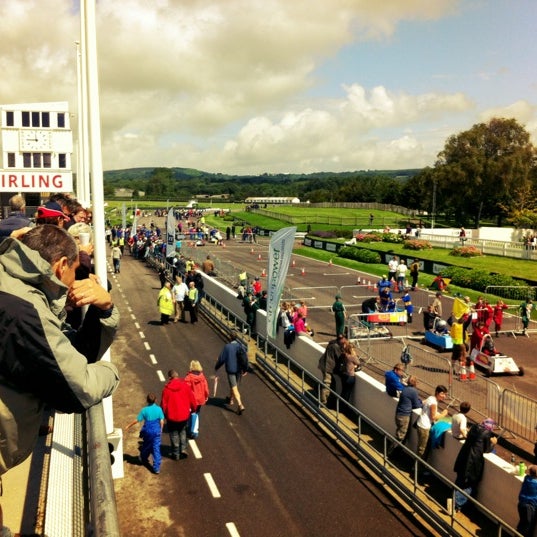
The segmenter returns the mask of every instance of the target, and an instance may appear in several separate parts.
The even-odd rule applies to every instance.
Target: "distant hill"
[[[151,199],[165,199],[172,196],[181,199],[190,198],[193,194],[220,195],[224,194],[231,200],[243,200],[247,197],[256,196],[290,196],[312,201],[325,201],[330,198],[336,201],[374,201],[388,203],[397,203],[397,193],[406,181],[421,171],[420,169],[382,170],[366,170],[343,172],[319,172],[308,174],[285,174],[235,175],[208,172],[196,169],[176,167],[169,168],[157,167],[146,167],[104,171],[104,186],[106,195],[112,195],[117,188],[126,188],[142,192]]]

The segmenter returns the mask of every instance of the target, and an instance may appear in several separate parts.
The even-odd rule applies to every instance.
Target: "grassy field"
[[[436,248],[417,252],[412,250],[406,250],[399,244],[376,242],[372,247],[377,250],[388,252],[406,258],[418,257],[468,268],[481,269],[522,278],[537,274],[537,264],[532,261],[493,256],[485,256],[470,258],[453,257],[449,255],[449,250]],[[238,226],[245,223],[265,229],[276,230],[289,226],[288,222],[263,216],[246,211],[244,204],[213,203],[199,203],[200,208],[223,208],[231,210],[231,215],[236,221]],[[282,214],[296,216],[317,214],[321,216],[339,216],[347,212],[355,216],[361,214],[366,218],[372,212],[376,220],[400,217],[397,213],[359,209],[345,209],[309,208],[289,206],[278,206],[269,208]],[[132,214],[133,203],[120,201],[109,201],[106,209],[107,215],[111,215],[112,223],[121,223],[121,211],[124,202],[127,207],[128,215]],[[172,203],[141,200],[135,202],[136,206],[142,210],[172,207]],[[232,221],[210,213],[206,217],[207,224],[224,230]],[[383,265],[379,265],[376,269],[374,265],[363,265],[381,275],[387,270]],[[305,231],[307,225],[297,225],[298,231]],[[326,252],[316,251],[321,254],[326,253],[328,257],[336,257]],[[312,229],[323,229],[316,225],[312,225]],[[343,263],[344,259],[338,259],[338,263]],[[327,228],[333,229],[334,225]]]

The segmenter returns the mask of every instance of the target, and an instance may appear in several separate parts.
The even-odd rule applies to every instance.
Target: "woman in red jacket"
[[[208,382],[203,372],[203,368],[200,362],[196,360],[192,360],[190,363],[190,371],[185,377],[185,381],[192,389],[197,404],[196,413],[199,413],[201,406],[205,405],[208,400],[209,394]]]

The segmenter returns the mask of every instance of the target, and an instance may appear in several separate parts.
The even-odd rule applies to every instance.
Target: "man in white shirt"
[[[404,291],[405,287],[405,283],[407,271],[407,267],[405,261],[403,260],[402,259],[397,267],[396,272],[398,286],[400,294]]]
[[[188,286],[183,282],[182,277],[178,275],[176,278],[176,282],[172,289],[172,294],[174,298],[175,304],[175,314],[174,323],[176,323],[180,320],[182,323],[186,322],[185,315],[184,302],[185,296],[188,292]]]
[[[398,259],[394,256],[395,257],[392,257],[388,263],[388,281],[392,282],[392,278],[394,281],[396,277],[397,266],[398,268],[399,263]]]

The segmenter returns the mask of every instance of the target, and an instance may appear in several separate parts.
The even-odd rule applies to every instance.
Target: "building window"
[[[7,163],[9,168],[14,168],[16,164],[16,162],[15,153],[7,153]]]
[[[32,155],[33,167],[36,168],[41,168],[42,157],[41,153],[33,153]]]
[[[41,126],[45,128],[49,128],[50,126],[50,113],[48,112],[42,112],[42,122],[41,120],[42,125]]]
[[[25,127],[29,127],[30,125],[30,113],[27,111],[22,111],[22,126]]]
[[[66,154],[58,154],[58,167],[61,168],[66,168],[67,161],[66,156]]]
[[[23,153],[23,167],[25,168],[29,168],[33,167],[31,165],[32,162],[31,157],[31,153],[25,153],[27,152]]]
[[[51,168],[51,163],[52,161],[51,157],[51,153],[43,153],[43,168]]]
[[[6,126],[10,126],[13,127],[14,125],[14,112],[12,111],[6,111]]]
[[[31,113],[32,127],[40,127],[40,112],[35,112],[35,111]]]
[[[65,128],[65,114],[63,113],[58,113],[57,118],[58,128]]]

